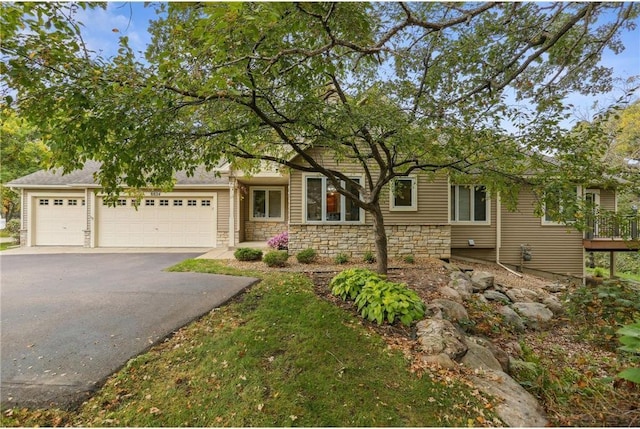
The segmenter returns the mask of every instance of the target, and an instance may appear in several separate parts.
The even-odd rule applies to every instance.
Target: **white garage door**
[[[207,196],[198,196],[150,197],[142,199],[139,203],[134,199],[128,198],[119,199],[116,207],[109,207],[99,200],[97,207],[97,234],[99,247],[214,247],[216,243],[216,196]]]
[[[85,202],[85,198],[71,197],[59,197],[38,197],[34,198],[34,221],[35,245],[74,246],[80,246],[84,245],[84,232],[87,223],[86,219]]]

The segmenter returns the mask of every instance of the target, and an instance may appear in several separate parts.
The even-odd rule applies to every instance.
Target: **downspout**
[[[496,264],[511,273],[521,278],[524,276],[500,263],[500,255],[501,241],[502,231],[501,208],[501,201],[500,194],[501,193],[497,192],[496,199],[496,254]]]

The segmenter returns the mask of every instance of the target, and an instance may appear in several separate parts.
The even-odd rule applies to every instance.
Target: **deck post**
[[[610,251],[610,277],[612,280],[615,276],[615,253],[614,251]]]

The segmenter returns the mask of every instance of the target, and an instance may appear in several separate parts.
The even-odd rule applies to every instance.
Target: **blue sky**
[[[106,10],[100,9],[80,11],[77,18],[85,25],[84,37],[86,42],[91,49],[102,54],[107,57],[114,54],[118,47],[118,40],[120,36],[128,36],[131,47],[135,50],[143,52],[150,39],[147,29],[149,21],[156,18],[154,7],[145,7],[144,2],[108,2]],[[574,115],[576,120],[590,119],[593,114],[599,110],[594,103],[601,107],[611,104],[613,100],[621,95],[624,86],[622,82],[631,76],[640,75],[640,21],[638,27],[634,32],[625,31],[622,35],[622,40],[626,49],[618,56],[607,50],[602,61],[603,65],[614,68],[615,77],[620,80],[615,84],[618,89],[612,93],[589,97],[576,95],[569,100],[575,107]],[[640,98],[640,93],[636,93],[636,98]]]

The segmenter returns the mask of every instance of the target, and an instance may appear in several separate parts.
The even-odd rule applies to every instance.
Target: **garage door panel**
[[[35,211],[34,215],[35,245],[63,245],[80,246],[84,245],[84,231],[86,228],[86,216],[85,207],[82,203],[84,199],[76,197],[59,197],[38,197],[34,199],[34,203]]]
[[[147,198],[143,199],[137,210],[132,206],[124,206],[110,207],[103,205],[98,205],[99,211],[97,219],[98,241],[98,246],[103,247],[210,247],[215,246],[216,228],[216,214],[212,197],[189,197],[180,198]]]

